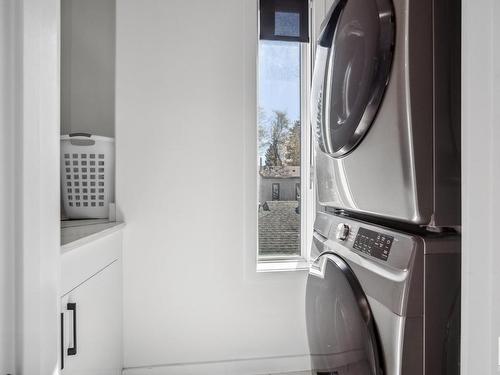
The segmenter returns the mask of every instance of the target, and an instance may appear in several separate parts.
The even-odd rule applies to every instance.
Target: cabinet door
[[[70,375],[116,375],[121,374],[122,366],[122,316],[121,263],[119,259],[62,297],[61,301],[62,321],[62,348],[61,353],[63,370],[61,374]]]

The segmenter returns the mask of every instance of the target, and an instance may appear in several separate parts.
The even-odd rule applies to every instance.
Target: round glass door
[[[317,48],[329,50],[325,68],[322,122],[320,132],[321,139],[320,146],[323,151],[335,157],[341,157],[353,150],[368,130],[376,115],[389,79],[393,53],[395,27],[391,0],[339,0],[333,5],[329,15],[329,21],[322,31]]]
[[[338,256],[332,253],[324,253],[313,263],[308,277],[306,289],[306,322],[313,369],[318,374],[367,375],[382,375],[381,364],[375,327],[370,307],[358,281],[349,266]]]

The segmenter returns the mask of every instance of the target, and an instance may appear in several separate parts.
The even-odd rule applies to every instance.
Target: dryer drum
[[[363,0],[340,0],[332,9],[318,42],[318,49],[325,49],[326,56],[326,67],[316,66],[315,69],[324,69],[322,101],[322,121],[318,122],[319,143],[322,151],[334,157],[341,157],[353,150],[367,132],[376,115],[389,79],[393,57],[394,37],[394,19],[392,5],[390,0],[367,1]]]

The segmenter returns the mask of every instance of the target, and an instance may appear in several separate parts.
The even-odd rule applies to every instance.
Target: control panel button
[[[388,259],[394,238],[391,236],[366,229],[361,227],[359,230],[354,242],[353,248],[364,253],[384,261]]]
[[[338,240],[345,241],[348,237],[350,230],[349,226],[348,225],[344,223],[340,223],[337,227],[336,233],[336,237]]]

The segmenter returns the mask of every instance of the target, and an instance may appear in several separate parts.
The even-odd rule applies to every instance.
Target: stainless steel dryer
[[[320,205],[354,213],[425,226],[440,227],[460,225],[460,0],[335,0],[323,25],[317,44],[311,102],[314,122],[317,130],[316,166],[317,182],[317,197]]]
[[[316,220],[312,255],[315,259],[310,269],[306,290],[306,319],[313,374],[329,375],[459,375],[459,333],[460,241],[458,236],[428,235],[424,237],[402,233],[391,229],[337,216],[319,213]]]

